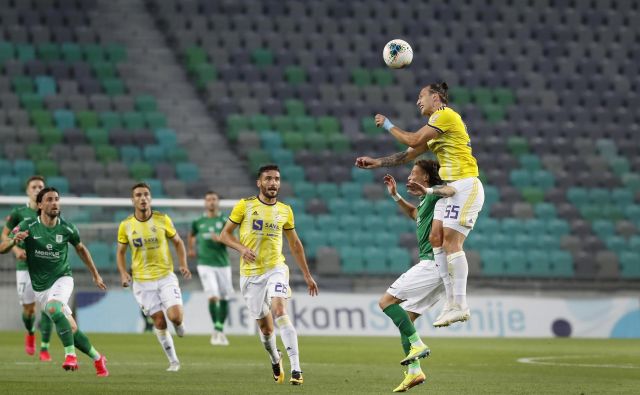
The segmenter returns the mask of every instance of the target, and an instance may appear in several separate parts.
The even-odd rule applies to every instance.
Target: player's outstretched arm
[[[105,291],[107,288],[102,279],[95,265],[91,255],[89,251],[82,242],[80,242],[74,246],[76,252],[83,262],[87,267],[92,275],[93,280],[97,287]]]
[[[254,262],[256,258],[256,255],[254,251],[240,243],[240,241],[235,237],[233,233],[238,225],[230,220],[228,220],[220,234],[220,242],[224,244],[229,247],[234,249],[240,253],[243,259],[249,262]]]
[[[402,196],[397,193],[397,185],[395,180],[393,176],[386,174],[383,179],[384,183],[387,187],[389,194],[407,216],[415,221],[417,215],[417,211],[416,207],[406,201]]]
[[[26,260],[26,251],[14,244],[13,251],[16,258],[16,259],[21,260]],[[8,236],[10,232],[10,229],[5,225],[3,228],[0,240],[5,240],[9,238]]]
[[[375,122],[378,127],[382,127],[393,135],[398,142],[413,148],[417,148],[427,144],[428,141],[437,137],[438,135],[438,130],[428,125],[425,125],[416,132],[407,132],[392,124],[388,118],[378,113],[375,117]]]
[[[187,260],[186,251],[184,243],[177,231],[171,239],[177,254],[179,265],[180,270],[182,274],[183,278],[187,279],[187,280],[191,278],[191,273],[188,267]]]
[[[427,151],[428,147],[426,145],[417,149],[409,148],[405,151],[400,152],[381,158],[359,157],[356,159],[355,166],[364,169],[370,169],[384,167],[393,167],[406,164],[412,161],[422,154]]]
[[[449,197],[454,196],[457,191],[454,187],[446,185],[438,185],[428,188],[415,182],[409,182],[407,185],[409,191],[415,194],[422,195],[433,195],[441,197]]]
[[[23,231],[21,232],[16,232],[11,239],[8,237],[0,242],[0,254],[4,254],[9,252],[13,248],[20,242],[24,240],[28,237],[28,231]]]
[[[122,287],[127,287],[131,284],[132,279],[130,275],[127,271],[126,264],[126,252],[129,245],[124,243],[118,242],[117,246],[116,257],[116,261],[118,270],[120,274]]]
[[[298,266],[302,272],[306,283],[307,283],[309,293],[312,297],[318,294],[318,287],[309,270],[304,251],[304,247],[294,228],[288,230],[284,230],[284,233],[287,238],[291,252]]]

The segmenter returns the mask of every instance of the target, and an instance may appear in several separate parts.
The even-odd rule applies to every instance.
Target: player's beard
[[[48,212],[43,213],[52,220],[60,216],[61,212],[60,208],[59,210],[58,208],[57,212],[53,213],[55,212],[52,210]]]
[[[277,198],[279,190],[280,189],[272,190],[268,189],[270,188],[263,188],[261,191],[262,194],[266,197],[270,199],[272,199]]]

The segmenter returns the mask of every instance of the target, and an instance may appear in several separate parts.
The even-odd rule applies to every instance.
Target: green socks
[[[50,340],[53,323],[51,319],[48,315],[43,313],[42,315],[41,313],[40,324],[40,330],[42,338],[41,340],[43,344],[46,343],[47,345],[47,350]]]
[[[419,336],[416,331],[414,326],[410,319],[408,314],[400,305],[396,304],[392,304],[385,308],[383,311],[394,323],[398,328],[402,336],[406,336],[411,343],[415,343],[416,336],[419,341]]]
[[[220,300],[216,302],[209,302],[209,309],[212,320],[213,321],[215,330],[219,331],[223,331],[224,326],[224,322],[225,322],[228,315],[228,300]]]
[[[22,320],[26,329],[30,335],[34,334],[35,330],[34,326],[35,322],[35,315],[28,315],[24,313],[22,315]]]
[[[97,351],[91,344],[87,336],[83,332],[78,329],[74,335],[74,339],[75,345],[80,351],[86,354],[94,360],[99,359],[100,355]]]
[[[54,301],[49,301],[45,307],[45,310],[47,314],[55,324],[58,335],[65,349],[65,354],[75,354],[74,343],[74,335],[70,323],[64,314],[62,302]],[[74,351],[67,351],[72,350]]]

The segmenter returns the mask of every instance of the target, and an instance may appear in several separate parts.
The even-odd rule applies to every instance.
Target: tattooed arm
[[[364,169],[369,169],[383,167],[390,167],[402,165],[410,162],[426,151],[428,148],[426,145],[422,148],[409,148],[405,151],[400,152],[381,158],[359,157],[356,160],[355,166]]]
[[[407,184],[407,188],[410,192],[414,192],[420,194],[434,195],[442,197],[449,197],[453,196],[457,192],[455,188],[447,185],[438,185],[428,188],[415,182],[410,182]]]

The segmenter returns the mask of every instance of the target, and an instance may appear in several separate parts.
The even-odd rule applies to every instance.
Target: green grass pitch
[[[29,393],[58,394],[142,394],[146,393],[197,394],[335,394],[358,393],[367,394],[390,393],[402,380],[402,369],[398,362],[402,356],[399,340],[394,338],[358,337],[300,337],[300,344],[305,383],[301,388],[287,384],[279,386],[272,381],[269,362],[257,336],[230,336],[230,347],[211,347],[206,336],[188,336],[182,339],[174,338],[183,369],[176,373],[164,372],[168,364],[154,335],[88,334],[94,346],[106,355],[111,376],[107,378],[96,378],[91,361],[84,355],[79,355],[80,371],[66,372],[62,370],[62,348],[57,338],[52,341],[52,363],[42,363],[24,353],[21,332],[0,332],[0,393],[12,394]],[[427,376],[426,384],[411,389],[412,394],[638,394],[640,390],[640,340],[521,339],[427,339],[433,355],[421,363]],[[529,363],[519,362],[524,357]]]

